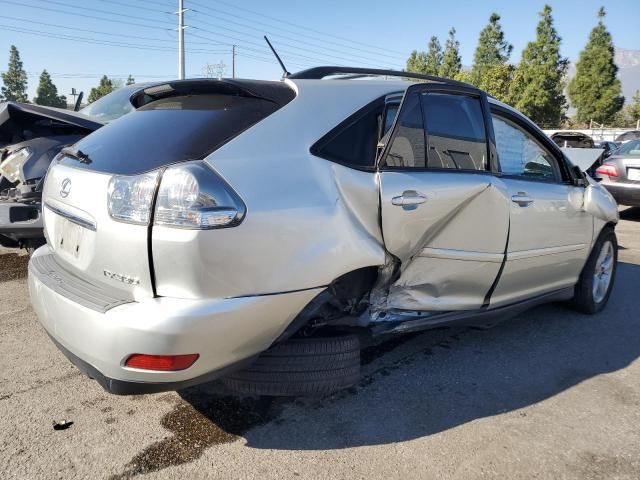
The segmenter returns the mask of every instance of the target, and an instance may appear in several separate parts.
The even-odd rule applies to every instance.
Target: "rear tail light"
[[[237,225],[244,219],[246,207],[240,198],[227,183],[202,161],[184,163],[167,168],[163,174],[158,188],[159,171],[133,176],[114,176],[110,181],[108,191],[108,212],[113,219],[124,222],[142,225],[149,225],[154,198],[157,190],[157,197],[153,224],[190,229],[211,229],[229,227]]]
[[[164,371],[175,371],[184,370],[192,366],[199,357],[199,354],[171,355],[159,355],[131,354],[125,362],[125,367],[134,368],[145,370]]]
[[[596,169],[596,174],[601,175],[603,175],[611,177],[618,177],[619,175],[615,165],[608,164],[604,164],[602,165]]]
[[[239,197],[224,180],[203,162],[190,162],[167,168],[163,174],[158,193],[153,224],[192,229],[209,229],[229,227],[237,225],[243,220],[247,208]]]
[[[150,173],[134,176],[115,176],[110,179],[108,190],[108,210],[111,217],[116,220],[128,223],[143,225],[148,225],[150,218],[151,208],[157,185],[158,172],[152,172]]]

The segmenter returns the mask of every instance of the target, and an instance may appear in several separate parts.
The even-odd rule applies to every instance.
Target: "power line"
[[[288,36],[277,33],[269,33],[274,37],[282,38],[296,42],[299,44],[309,45],[316,48],[321,48],[323,51],[314,50],[309,48],[301,48],[297,45],[292,45],[291,43],[281,42],[279,44],[293,48],[297,48],[313,54],[330,55],[334,58],[338,58],[350,62],[356,61],[377,62],[376,59],[358,54],[353,54],[336,49],[316,44]],[[247,35],[247,32],[241,32],[222,26],[196,18],[192,22],[196,21],[215,28],[219,28],[236,33]],[[257,31],[264,33],[264,31],[260,29],[240,22],[224,19],[224,22]],[[198,10],[194,10],[194,12],[214,18],[210,15]],[[325,52],[335,52],[340,55],[329,54]],[[397,58],[393,58],[397,62]]]
[[[397,61],[397,55],[392,55],[373,51],[369,49],[365,49],[342,43],[332,41],[325,38],[318,39],[318,38],[307,34],[303,34],[272,25],[256,20],[249,20],[253,24],[262,25],[270,29],[277,28],[278,30],[294,34],[297,37],[291,37],[277,33],[269,33],[275,37],[280,37],[316,47],[320,46],[323,49],[360,57],[365,58],[360,55],[347,53],[343,51],[345,49],[351,49],[378,57],[381,56],[387,57]],[[199,7],[215,13],[240,19],[247,20],[246,18],[238,15],[221,10],[209,7],[203,6]],[[236,22],[225,18],[224,21],[265,33],[264,31],[245,23]],[[317,43],[301,40],[300,37],[306,37],[318,42],[322,42],[321,46]],[[215,19],[214,15],[208,14],[194,8],[194,12],[201,13]],[[326,44],[338,46],[342,48],[342,50],[327,47]],[[366,58],[371,61],[371,56]],[[191,3],[197,4],[191,0]]]
[[[163,38],[157,38],[134,35],[127,34],[98,31],[91,29],[85,29],[74,26],[72,27],[64,25],[42,22],[24,18],[0,15],[1,18],[34,24],[46,26],[54,28],[76,31],[77,32],[85,32],[100,35],[106,35],[110,37],[119,37],[162,42],[168,42],[175,43],[175,39]],[[212,42],[190,42],[190,44],[199,45],[210,45]]]
[[[130,15],[114,12],[98,9],[91,8],[83,6],[83,11],[88,11],[120,17],[131,18]],[[34,0],[44,3],[57,5],[65,7],[77,8],[77,5],[67,3],[54,0]],[[152,19],[139,19],[139,21],[150,23],[156,23],[168,25],[173,25],[173,23],[169,21],[164,21]]]
[[[134,49],[158,51],[167,53],[172,52],[176,49],[171,47],[164,47],[144,46],[136,44],[95,39],[63,34],[58,34],[36,30],[20,28],[0,24],[6,30],[35,35],[45,36],[51,38],[74,41],[80,40],[89,43],[114,47],[121,47],[130,49]],[[198,49],[190,49],[190,53],[203,53],[210,54],[229,53],[229,51],[217,51]]]
[[[19,2],[4,0],[0,0],[0,3],[19,5],[29,8],[51,11],[80,17],[89,18],[115,23],[132,25],[138,28],[144,28],[156,30],[169,30],[162,27],[153,26],[140,24],[123,20],[118,20],[73,12],[66,11],[62,10],[36,6]],[[214,32],[201,28],[197,28],[204,32],[232,39],[234,42],[225,43],[230,46],[234,43],[240,45],[241,42],[260,47],[264,49],[259,52],[265,55],[264,46],[260,43],[252,42],[245,39],[218,32]],[[283,49],[282,52],[294,57],[310,60],[316,63],[335,63],[333,61],[296,53]],[[243,32],[237,32],[243,35],[247,34]],[[201,38],[207,39],[205,36]],[[288,62],[292,64],[293,62]]]
[[[262,18],[267,18],[276,22],[292,26],[292,27],[303,30],[307,32],[311,31],[325,37],[332,37],[344,41],[357,44],[371,48],[397,54],[404,55],[407,53],[396,51],[366,43],[355,41],[351,39],[324,32],[305,26],[284,20],[253,10],[243,7],[238,6],[222,0],[215,0],[219,3],[229,6],[229,7],[247,12]],[[199,2],[190,1],[195,5]]]
[[[0,0],[1,3],[12,5],[17,5],[33,9],[49,11],[57,13],[62,13],[79,17],[95,19],[114,23],[131,25],[140,28],[144,28],[156,30],[169,30],[166,28],[147,25],[143,25],[138,23],[101,17],[62,10],[27,4],[20,2],[5,0]]]
[[[127,7],[142,10],[148,13],[163,14],[173,14],[173,12],[167,11],[156,11],[152,10],[147,7],[136,6],[129,3],[119,1],[115,0],[99,0],[99,1]],[[151,2],[156,6],[157,6],[157,2]],[[171,8],[168,4],[166,8]]]

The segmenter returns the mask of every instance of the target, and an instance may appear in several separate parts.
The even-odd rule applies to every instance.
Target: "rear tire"
[[[293,396],[315,394],[325,394],[354,385],[360,378],[360,343],[356,335],[344,335],[334,337],[304,338],[294,338],[278,344],[261,354],[255,362],[245,370],[235,372],[221,380],[229,389],[239,394],[277,396]]]
[[[618,247],[617,240],[614,230],[606,226],[597,239],[575,287],[575,294],[572,303],[573,308],[583,313],[592,314],[599,312],[606,306],[613,287],[617,266]]]

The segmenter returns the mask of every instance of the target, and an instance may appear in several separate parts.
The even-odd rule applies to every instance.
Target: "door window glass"
[[[411,95],[405,99],[392,144],[390,147],[385,160],[387,166],[393,167],[420,168],[424,168],[425,164],[425,144],[423,120],[419,98],[415,95]]]
[[[506,175],[520,176],[548,181],[553,181],[557,180],[555,165],[552,155],[542,147],[533,137],[509,120],[493,115],[493,124],[497,151],[502,173]]]
[[[442,169],[487,170],[487,148],[483,114],[479,98],[462,95],[435,93],[421,94],[424,120],[426,126],[428,146],[427,167]]]

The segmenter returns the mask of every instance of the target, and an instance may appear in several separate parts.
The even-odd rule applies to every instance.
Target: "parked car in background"
[[[571,148],[595,148],[595,144],[592,137],[580,132],[561,131],[563,132],[557,132],[551,135],[551,139],[560,147]]]
[[[632,140],[636,140],[640,139],[640,130],[631,130],[633,131],[628,131],[623,133],[616,137],[615,141],[620,143],[624,143],[628,142]]]
[[[152,84],[145,83],[123,87],[99,99],[78,112],[43,106],[10,102],[0,103],[0,245],[7,247],[22,247],[32,250],[44,243],[41,210],[42,181],[53,158],[64,148],[73,144],[109,122],[133,110],[129,99],[133,93]]]
[[[569,300],[577,310],[590,314],[604,309],[612,288],[617,259],[615,226],[619,218],[615,201],[602,186],[571,165],[558,146],[524,115],[468,84],[405,72],[338,67],[317,67],[274,81],[200,79],[177,81],[143,89],[131,98],[136,110],[92,134],[58,156],[49,170],[43,192],[47,244],[35,252],[28,266],[31,300],[43,327],[68,358],[111,393],[130,394],[175,390],[220,377],[237,392],[270,395],[295,395],[327,392],[352,385],[358,380],[362,339],[460,324],[486,324],[505,319],[541,303]]]
[[[628,141],[615,151],[613,155],[596,170],[597,177],[602,180],[602,184],[613,196],[619,204],[630,206],[640,206],[640,139]]]
[[[609,141],[601,141],[596,144],[596,148],[600,148],[604,149],[604,158],[607,158],[613,154],[620,146],[618,143]]]

